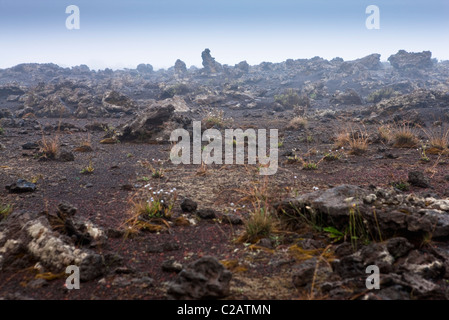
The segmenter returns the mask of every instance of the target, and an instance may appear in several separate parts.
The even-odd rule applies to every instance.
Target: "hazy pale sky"
[[[252,65],[263,61],[280,62],[290,58],[297,59],[318,56],[328,59],[339,57],[349,60],[359,58],[372,53],[380,53],[382,61],[401,49],[416,51],[430,50],[435,58],[449,61],[449,0],[419,0],[415,1],[397,0],[275,0],[107,0],[0,0],[0,68],[6,68],[21,63],[35,62],[42,63],[51,62],[63,66],[71,66],[85,64],[94,69],[116,68],[134,68],[140,63],[151,63],[156,69],[172,67],[178,58],[190,65],[201,66],[201,52],[207,47],[219,63],[233,65],[245,59]],[[66,29],[66,8],[71,4],[80,8],[80,30],[70,30]],[[380,8],[380,30],[368,30],[364,24],[368,16],[365,11],[370,4]]]

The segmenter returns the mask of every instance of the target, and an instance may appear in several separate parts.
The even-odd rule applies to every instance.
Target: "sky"
[[[318,56],[328,59],[340,57],[346,60],[357,59],[372,53],[379,53],[383,61],[401,49],[413,52],[428,50],[439,60],[449,60],[449,0],[443,0],[280,0],[84,0],[0,0],[0,68],[7,68],[22,63],[55,63],[64,67],[86,64],[92,69],[111,69],[134,68],[141,63],[151,63],[155,69],[172,67],[177,59],[183,60],[187,65],[201,67],[201,52],[208,47],[213,57],[222,64],[233,65],[243,60],[253,65],[266,61],[281,62],[287,59],[304,59]],[[69,30],[66,26],[66,20],[71,15],[65,11],[70,4],[79,7],[80,28]],[[365,12],[369,4],[379,7],[379,29],[368,29],[365,22],[370,15]]]

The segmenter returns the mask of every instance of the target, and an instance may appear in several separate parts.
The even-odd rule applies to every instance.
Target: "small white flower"
[[[314,185],[313,190],[319,190],[319,188],[315,186]]]
[[[294,176],[294,179],[297,179],[297,176]]]
[[[234,206],[234,203],[230,203],[231,206]]]
[[[160,200],[161,203],[164,203],[164,200]]]
[[[173,188],[173,190],[176,190],[176,188]]]
[[[155,194],[157,193],[153,191],[154,196]]]

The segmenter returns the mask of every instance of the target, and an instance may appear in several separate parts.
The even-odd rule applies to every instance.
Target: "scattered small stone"
[[[214,257],[206,256],[186,266],[178,275],[174,282],[170,284],[167,293],[169,299],[179,299],[183,300],[200,299],[217,299],[226,297],[230,291],[230,282],[233,274],[228,270]]]
[[[61,151],[60,155],[59,156],[59,160],[66,162],[74,161],[75,159],[74,154],[72,152],[68,151]]]
[[[173,272],[178,273],[183,269],[183,265],[180,263],[173,260],[167,260],[163,262],[161,266],[162,270],[166,272]]]
[[[243,224],[243,221],[241,217],[237,215],[233,214],[224,214],[226,215],[222,215],[221,220],[224,224],[225,223],[233,225],[239,225]]]
[[[124,236],[125,232],[123,230],[113,229],[111,228],[106,230],[106,236],[109,238],[120,238]]]
[[[262,240],[261,238],[257,244],[262,247],[269,248],[269,249],[273,248],[273,246],[272,241],[268,238],[262,238]]]
[[[118,274],[130,274],[135,273],[135,270],[132,269],[125,266],[126,267],[119,267],[115,269],[115,273]]]
[[[31,150],[40,148],[38,147],[40,146],[36,143],[32,142],[28,142],[22,145],[22,149],[27,150]]]
[[[216,218],[216,214],[214,210],[210,209],[202,209],[198,211],[197,210],[197,214],[200,218],[205,219],[212,219]]]
[[[11,193],[17,193],[34,192],[36,189],[36,185],[23,179],[18,179],[16,182],[10,185],[7,185],[6,188]]]
[[[410,171],[408,175],[408,181],[411,185],[423,188],[429,188],[430,186],[429,180],[428,178],[424,176],[423,172],[419,171]]]
[[[183,212],[194,212],[197,210],[198,204],[194,201],[188,198],[185,198],[181,204],[182,205],[180,205]]]
[[[390,153],[389,153],[385,155],[385,158],[390,159],[396,159],[399,157],[396,155],[394,155]]]
[[[161,244],[151,244],[146,247],[146,251],[150,253],[160,253],[164,252],[175,251],[181,249],[181,245],[179,243],[175,242],[165,242]]]
[[[130,184],[125,184],[121,186],[121,189],[127,191],[131,191],[133,190],[133,186]]]
[[[58,215],[61,217],[72,217],[76,214],[77,210],[78,209],[69,203],[65,202],[62,202],[58,204]]]

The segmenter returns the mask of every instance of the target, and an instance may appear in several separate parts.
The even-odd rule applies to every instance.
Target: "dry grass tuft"
[[[305,117],[297,116],[296,116],[289,122],[286,128],[288,130],[293,130],[306,129],[308,126],[308,121]]]
[[[392,143],[393,141],[393,146],[397,148],[413,148],[417,146],[418,142],[418,138],[415,130],[409,123],[405,122],[393,128],[393,136]]]

